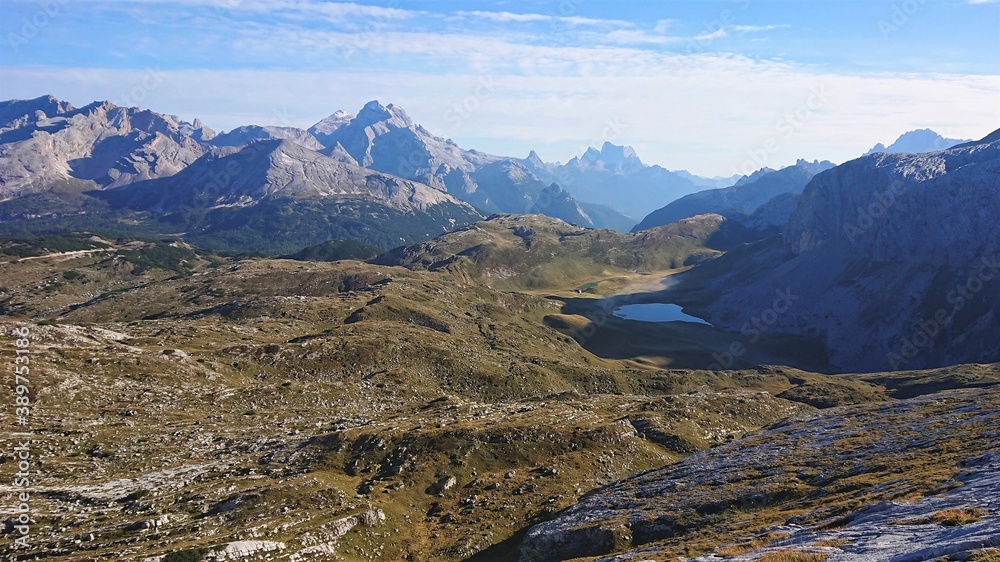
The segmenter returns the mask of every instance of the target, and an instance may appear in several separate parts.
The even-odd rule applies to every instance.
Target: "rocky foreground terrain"
[[[992,490],[1000,480],[1000,437],[996,430],[1000,392],[962,390],[876,404],[856,405],[797,414],[783,422],[733,442],[691,456],[671,466],[630,477],[596,491],[552,521],[532,528],[521,547],[522,561],[545,561],[614,554],[600,560],[675,560],[678,556],[703,560],[915,560],[964,559],[1000,543],[1000,501]],[[735,539],[718,546],[720,535]]]
[[[529,560],[622,555],[631,560],[733,556],[833,537],[824,554],[851,553],[844,541],[875,549],[877,512],[914,524],[890,529],[941,535],[949,530],[927,518],[948,507],[983,510],[963,531],[964,544],[994,532],[993,505],[973,501],[991,480],[978,480],[994,462],[997,366],[975,365],[925,372],[833,377],[779,366],[721,372],[659,368],[646,362],[597,356],[544,319],[561,313],[564,302],[533,290],[497,289],[473,268],[386,265],[348,261],[325,263],[220,257],[174,242],[115,241],[83,235],[29,242],[3,241],[2,330],[30,326],[32,351],[30,431],[34,458],[30,550],[13,549],[13,509],[4,507],[3,557],[14,560]],[[619,287],[622,281],[595,283],[589,266],[576,278],[560,279],[563,289]],[[3,437],[0,468],[13,475],[13,437]],[[13,480],[0,484],[1,505],[13,506]],[[539,247],[561,240],[526,219],[539,236]],[[600,265],[615,279],[628,271],[611,263]],[[534,268],[527,267],[505,281],[529,279]],[[14,338],[5,338],[2,354],[13,357]],[[13,427],[13,412],[5,408],[0,423]]]

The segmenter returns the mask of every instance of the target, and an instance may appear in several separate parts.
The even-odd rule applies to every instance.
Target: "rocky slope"
[[[995,386],[990,391],[960,390],[875,405],[850,406],[800,414],[765,430],[691,456],[675,464],[626,478],[596,491],[552,520],[530,529],[519,549],[521,562],[556,561],[586,557],[603,561],[696,559],[701,560],[858,560],[863,559],[928,560],[950,555],[962,560],[974,551],[993,546],[1000,524],[995,495],[987,491],[1000,475],[1000,451],[995,431],[1000,395]],[[954,524],[947,517],[974,514]],[[759,558],[782,553],[788,558]],[[794,558],[809,553],[815,558]]]
[[[972,361],[991,361],[1000,358],[991,342],[1000,338],[1000,275],[1000,244],[993,232],[1000,208],[996,195],[1000,185],[1000,142],[996,141],[921,155],[879,153],[852,161],[816,176],[807,186],[781,238],[772,239],[727,255],[695,275],[706,284],[690,293],[691,303],[700,302],[708,320],[736,331],[748,330],[747,323],[766,314],[766,329],[824,337],[835,370],[873,370],[926,367]],[[768,311],[776,290],[789,290],[799,297],[791,307]]]
[[[322,144],[332,146],[336,142],[331,142],[330,135],[338,128],[349,123],[354,119],[355,115],[343,110],[338,110],[326,118],[321,120],[308,129],[308,132]]]
[[[667,224],[685,218],[701,214],[716,213],[732,218],[751,214],[773,198],[780,195],[800,194],[814,174],[834,166],[828,162],[809,163],[800,160],[798,164],[776,171],[767,170],[749,177],[730,187],[697,192],[680,198],[646,216],[633,230],[637,231]]]
[[[320,151],[325,147],[307,131],[293,127],[262,126],[252,125],[239,127],[228,132],[219,134],[212,139],[212,144],[217,147],[242,147],[259,140],[288,140],[309,149]]]
[[[198,161],[172,177],[104,192],[107,197],[119,204],[136,209],[165,213],[201,208],[253,206],[267,199],[282,198],[317,199],[340,197],[364,197],[403,212],[425,211],[434,206],[448,204],[457,223],[481,217],[474,208],[445,193],[423,184],[341,162],[311,150],[291,140],[261,140],[244,147],[214,149]]]
[[[343,150],[363,166],[427,184],[452,194],[489,213],[498,212],[518,213],[539,212],[583,226],[620,228],[631,221],[609,209],[595,209],[594,217],[590,216],[573,197],[552,186],[552,180],[541,180],[523,163],[516,160],[463,149],[450,140],[438,138],[412,120],[401,107],[391,104],[385,106],[372,100],[355,116],[340,111],[311,128],[318,132],[328,154]]]
[[[79,109],[49,97],[34,100],[2,102],[0,113],[9,115],[0,136],[0,199],[7,199],[48,189],[56,182],[69,178],[93,181],[99,187],[112,187],[149,179],[172,175],[193,162],[208,148],[203,139],[212,137],[211,131],[147,110],[119,107],[107,102],[97,102]]]
[[[184,232],[185,239],[214,248],[290,252],[331,239],[352,238],[385,248],[429,238],[483,218],[475,208],[444,192],[416,182],[363,168],[328,157],[288,140],[256,141],[246,147],[214,149],[196,162],[174,176],[95,193],[114,208],[151,213]],[[254,236],[253,231],[271,233],[269,237]]]

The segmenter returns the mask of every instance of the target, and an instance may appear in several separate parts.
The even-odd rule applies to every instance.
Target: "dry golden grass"
[[[720,547],[714,550],[714,554],[723,557],[738,556],[750,553],[765,547],[767,543],[759,539],[751,539],[747,541]]]
[[[985,509],[970,507],[965,508],[950,508],[936,512],[928,517],[909,519],[897,521],[894,523],[901,525],[937,524],[945,526],[960,526],[977,522],[988,513]]]
[[[1000,562],[1000,548],[989,548],[972,552],[967,559],[969,562]]]
[[[717,556],[738,556],[750,553],[766,547],[770,545],[776,540],[790,536],[790,533],[774,532],[770,532],[764,535],[747,539],[737,543],[716,548],[714,552]]]
[[[798,550],[783,550],[769,552],[758,558],[758,562],[822,562],[827,558],[827,554],[819,553],[806,552]]]
[[[938,511],[929,517],[929,522],[931,522],[946,526],[959,526],[977,522],[988,513],[980,508],[954,508]]]

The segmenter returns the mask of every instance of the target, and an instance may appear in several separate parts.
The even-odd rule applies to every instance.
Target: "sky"
[[[643,162],[707,176],[724,176],[791,164],[798,158],[846,161],[911,129],[930,128],[949,138],[979,139],[1000,126],[1000,0],[742,0],[654,1],[546,0],[329,2],[322,0],[2,0],[0,7],[0,99],[25,99],[50,94],[79,106],[101,99],[201,121],[220,132],[246,123],[306,127],[339,109],[355,113],[370,99],[402,106],[417,124],[466,148],[521,158],[534,149],[545,161],[564,161],[604,142],[634,146]]]

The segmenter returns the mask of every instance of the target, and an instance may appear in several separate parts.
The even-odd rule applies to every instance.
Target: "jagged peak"
[[[635,150],[632,146],[619,146],[607,141],[602,145],[601,152],[601,159],[609,163],[624,163],[628,161],[640,162]]]
[[[396,121],[397,125],[408,127],[413,125],[412,121],[404,110],[400,107],[391,103],[387,105],[383,105],[377,100],[372,100],[366,104],[358,114],[356,119],[367,125],[385,121]]]
[[[117,108],[118,106],[107,100],[102,101],[94,101],[76,110],[77,113],[91,113],[95,111],[102,111],[106,112]]]
[[[544,162],[534,150],[531,150],[528,155],[525,159],[525,163],[526,162],[531,165],[536,167],[544,165]]]
[[[593,147],[589,147],[580,158],[580,160],[591,162],[598,161],[601,157],[601,152]]]

